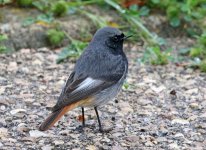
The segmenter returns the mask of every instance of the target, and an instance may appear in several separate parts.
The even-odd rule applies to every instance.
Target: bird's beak
[[[130,36],[125,36],[121,39],[125,40],[133,36],[134,35],[128,35]]]

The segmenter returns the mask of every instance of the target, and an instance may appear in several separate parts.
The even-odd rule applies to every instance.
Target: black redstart
[[[99,125],[99,130],[103,131],[97,109],[97,107],[107,102],[115,97],[119,91],[126,77],[128,69],[128,62],[126,56],[123,51],[123,41],[130,36],[126,36],[119,30],[115,28],[109,27],[104,27],[96,32],[92,40],[87,47],[78,60],[73,71],[70,75],[61,93],[55,106],[53,107],[52,112],[47,119],[43,122],[39,128],[39,130],[43,131],[47,130],[55,124],[64,114],[73,109],[77,107],[82,107],[83,125],[85,127],[84,112],[84,107],[94,107],[97,117]]]

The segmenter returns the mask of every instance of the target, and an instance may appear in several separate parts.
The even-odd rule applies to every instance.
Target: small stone
[[[202,114],[198,117],[206,119],[206,112]]]
[[[93,145],[88,145],[86,148],[86,150],[96,150],[96,147]]]
[[[26,67],[21,67],[20,69],[19,67],[19,71],[23,73],[27,74],[31,71]]]
[[[162,85],[163,86],[155,87],[157,86],[152,86],[150,87],[154,92],[158,94],[164,90],[165,88],[166,90],[166,87]]]
[[[176,144],[178,143],[171,143],[170,145],[169,143],[169,148],[173,150],[179,150],[180,149],[178,145]]]
[[[184,135],[181,133],[177,133],[174,135],[175,139],[184,139]]]
[[[185,92],[186,94],[193,95],[197,95],[198,93],[198,88],[193,88],[195,89],[190,89]]]
[[[112,150],[123,150],[125,149],[120,146],[120,145],[116,145],[112,147]]]
[[[42,65],[42,61],[41,61],[38,59],[35,60],[31,63],[34,65]]]
[[[6,108],[5,105],[1,105],[0,108],[3,112]]]
[[[6,128],[0,128],[0,138],[5,137],[8,135],[8,129]]]
[[[131,142],[135,142],[139,140],[139,137],[135,135],[131,135],[131,136],[126,137],[126,141],[127,140]]]
[[[167,141],[167,138],[165,137],[159,137],[155,140],[157,140],[157,142],[161,143]]]
[[[145,144],[145,146],[150,147],[154,146],[154,145],[151,141],[147,141]]]
[[[63,130],[59,132],[59,134],[65,136],[69,135],[69,131],[67,130]]]
[[[177,124],[188,125],[190,124],[188,120],[186,120],[179,118],[175,118],[177,119],[173,119],[171,123],[173,124]]]
[[[18,67],[16,62],[9,62],[8,69],[6,70],[11,71],[15,71],[19,68]]]
[[[17,131],[22,132],[28,132],[29,130],[29,129],[25,123],[20,123],[17,127]]]
[[[191,103],[190,106],[192,109],[198,109],[199,107],[198,103]]]
[[[54,144],[57,145],[63,145],[64,143],[65,142],[61,140],[58,140],[54,141]]]
[[[130,107],[129,103],[125,102],[121,102],[120,104],[119,102],[119,106],[121,110],[121,111],[123,114],[127,114],[131,112],[133,112],[133,110],[131,106]]]
[[[43,150],[52,150],[54,147],[50,145],[46,145],[41,148]]]
[[[48,137],[48,135],[40,131],[36,130],[31,130],[29,133],[31,137],[37,138],[40,137]]]
[[[0,118],[0,126],[6,126],[6,122],[4,118]]]
[[[24,137],[20,139],[22,140],[20,141],[27,142],[35,142],[35,138],[33,137]]]
[[[18,113],[26,112],[26,110],[24,109],[15,109],[10,111],[11,115],[14,115]]]

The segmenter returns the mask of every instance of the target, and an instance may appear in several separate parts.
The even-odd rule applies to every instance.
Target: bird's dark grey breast
[[[125,53],[119,54],[113,54],[107,51],[101,50],[103,51],[92,51],[86,50],[84,53],[77,62],[77,63],[74,70],[75,70],[75,74],[78,76],[83,75],[87,75],[95,79],[100,79],[108,81],[116,81],[116,82],[122,77],[125,72],[125,69],[127,73],[127,60],[125,55],[123,54]]]

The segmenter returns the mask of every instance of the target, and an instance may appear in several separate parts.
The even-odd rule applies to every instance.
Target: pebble
[[[6,69],[10,72],[16,71],[18,68],[17,63],[15,62],[9,62],[8,69]]]
[[[5,137],[8,135],[8,129],[6,128],[0,128],[0,138]]]
[[[29,129],[25,123],[20,123],[17,127],[17,131],[22,132],[20,133],[25,132],[29,131]]]
[[[154,145],[151,141],[147,141],[145,144],[145,146],[150,147],[152,147]]]
[[[43,150],[52,150],[54,147],[50,145],[46,145],[41,148]]]
[[[206,119],[206,112],[202,114],[198,117],[205,119]]]
[[[55,140],[53,143],[56,145],[63,145],[64,143],[64,141],[60,140]]]
[[[11,115],[14,115],[18,113],[25,112],[27,111],[24,109],[15,109],[10,111]]]
[[[133,111],[132,107],[128,104],[130,103],[124,102],[122,102],[118,104],[120,108],[122,113],[125,114],[129,114],[127,113],[133,112]]]
[[[5,105],[1,105],[0,108],[3,112],[6,108]]]
[[[177,124],[188,125],[190,124],[188,120],[183,119],[179,118],[175,118],[177,119],[173,119],[171,123],[173,124]]]
[[[174,143],[169,144],[169,148],[173,150],[179,150],[180,149],[176,142]]]
[[[184,139],[184,135],[181,133],[177,133],[174,135],[175,139]]]
[[[48,137],[48,134],[46,134],[43,132],[36,130],[33,130],[29,131],[30,136],[35,138],[44,137]]]
[[[116,145],[112,147],[112,150],[123,150],[125,149],[120,146],[120,145]]]
[[[6,126],[6,122],[4,118],[0,118],[0,128],[2,126]]]
[[[86,148],[86,150],[96,150],[97,148],[93,145],[88,145]]]
[[[199,107],[198,103],[191,103],[190,106],[192,109],[198,109]]]
[[[131,136],[126,137],[126,141],[127,140],[131,142],[135,142],[139,140],[139,137],[135,135],[131,135]]]

